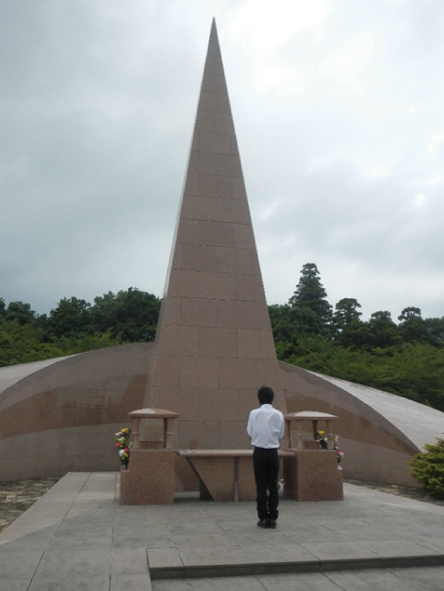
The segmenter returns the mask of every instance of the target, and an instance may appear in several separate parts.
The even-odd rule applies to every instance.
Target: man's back
[[[262,404],[259,408],[252,410],[250,414],[247,427],[247,431],[251,439],[251,444],[255,447],[270,449],[279,447],[279,440],[283,437],[284,427],[284,422],[282,413],[278,410],[273,408],[272,404]]]

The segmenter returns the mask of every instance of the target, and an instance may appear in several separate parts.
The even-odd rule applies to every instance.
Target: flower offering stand
[[[179,414],[168,410],[147,408],[134,411],[128,414],[133,422],[133,443],[130,454],[129,468],[121,470],[120,499],[120,505],[174,504],[175,459],[176,455],[172,447],[172,424]],[[162,437],[159,441],[154,443],[140,440],[140,422],[143,419],[163,421]]]
[[[334,415],[320,412],[304,411],[303,412],[284,414],[285,427],[284,444],[286,449],[294,452],[294,456],[284,458],[285,495],[298,501],[330,501],[343,500],[343,487],[342,470],[338,464],[337,453],[333,448],[329,450],[328,437],[331,433],[331,424],[338,418]],[[326,442],[326,448],[322,449],[318,437],[318,423],[325,424]],[[311,423],[310,439],[304,439],[303,426],[307,421]],[[292,426],[294,422],[297,440],[296,447],[293,447],[292,436]]]

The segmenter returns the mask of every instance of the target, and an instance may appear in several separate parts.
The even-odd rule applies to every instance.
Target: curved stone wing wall
[[[0,369],[0,431],[4,437],[0,440],[0,481],[62,475],[69,471],[105,471],[119,469],[113,434],[124,425],[129,425],[128,412],[142,407],[155,345],[149,342],[109,348],[73,356]],[[346,478],[414,485],[418,485],[410,476],[406,462],[428,442],[433,443],[444,431],[444,413],[391,394],[318,374],[281,362],[279,366],[288,412],[307,410],[327,412],[338,416],[334,431],[340,435],[340,448],[345,454],[342,466]]]
[[[389,393],[311,372],[280,361],[282,383],[284,388],[288,412],[311,410],[331,413],[338,416],[334,431],[340,436],[340,449],[345,453],[342,465],[345,478],[418,486],[418,482],[410,476],[409,468],[406,462],[416,453],[423,451],[425,443],[434,443],[437,436],[441,437],[444,430],[444,413],[426,406]]]
[[[129,424],[128,413],[142,406],[146,388],[151,356],[154,345],[150,342],[108,348],[68,357],[0,369],[0,431],[2,435],[0,442],[0,481],[62,475],[69,471],[117,470],[119,466],[115,447],[114,434],[117,430]]]

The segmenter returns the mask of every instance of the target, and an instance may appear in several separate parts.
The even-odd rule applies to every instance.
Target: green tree
[[[38,316],[29,305],[22,302],[12,302],[6,308],[4,300],[0,297],[0,366],[22,363],[79,353],[105,347],[117,345],[125,342],[152,341],[155,337],[160,307],[160,299],[153,295],[130,287],[127,291],[121,291],[116,295],[110,292],[102,297],[97,297],[93,306],[84,300],[75,297],[62,299],[55,309],[51,310],[49,318],[45,315]]]
[[[335,344],[345,348],[362,349],[366,349],[370,350],[373,346],[373,344],[369,322],[363,322],[359,319],[355,319],[346,324],[342,330],[336,333],[335,338]]]
[[[104,332],[109,330],[112,338],[120,338],[122,342],[134,342],[153,341],[155,337],[161,303],[160,299],[153,295],[135,288],[130,287],[127,291],[119,291],[116,295],[110,292],[94,299],[94,304],[91,309],[91,325],[95,332]]]
[[[0,366],[7,366],[61,356],[64,354],[56,345],[43,342],[42,338],[43,332],[29,324],[20,324],[17,319],[11,320],[6,320],[0,316]]]
[[[85,335],[91,333],[91,327],[90,304],[83,299],[79,299],[75,297],[68,298],[62,298],[56,308],[50,311],[50,315],[48,321],[49,329],[52,335],[59,338],[63,337],[70,338],[80,338]]]
[[[335,306],[335,311],[333,315],[333,332],[336,345],[347,347],[357,347],[362,346],[362,342],[367,340],[367,335],[368,331],[364,332],[366,326],[360,321],[361,312],[358,310],[361,306],[357,300],[353,298],[342,298]]]
[[[342,298],[335,306],[335,311],[333,317],[333,322],[336,330],[343,330],[346,326],[355,321],[359,321],[362,313],[357,310],[362,307],[357,300],[353,298]]]
[[[368,323],[369,335],[369,342],[364,345],[371,349],[392,347],[400,344],[402,340],[397,326],[391,318],[391,313],[387,311],[379,311],[372,313]]]
[[[424,320],[425,325],[429,334],[434,341],[440,345],[444,345],[444,317],[439,318],[428,318]]]
[[[293,295],[289,300],[291,308],[290,313],[290,317],[297,326],[300,332],[311,336],[320,335],[330,335],[332,319],[332,308],[326,299],[327,294],[320,280],[320,275],[316,265],[312,263],[307,263],[302,267],[300,280]]]
[[[10,302],[4,313],[4,318],[9,321],[17,320],[20,325],[28,324],[32,324],[36,318],[36,314],[34,310],[31,310],[30,304],[19,301]]]
[[[444,350],[426,343],[414,342],[393,351],[391,355],[386,356],[384,375],[380,377],[380,388],[399,394],[435,408],[444,411]]]
[[[111,337],[110,330],[102,333],[95,333],[90,335],[86,335],[78,339],[68,339],[62,338],[59,343],[60,347],[65,350],[67,354],[71,355],[118,345],[120,344],[120,339]]]
[[[294,329],[296,335],[307,337],[324,336],[330,332],[330,326],[326,324],[324,318],[318,314],[309,306],[303,304],[299,305],[294,305],[289,312],[289,317]]]
[[[399,322],[398,326],[400,335],[405,342],[421,341],[426,342],[434,342],[434,340],[428,329],[426,324],[421,315],[421,311],[419,308],[411,306],[411,307],[404,308],[398,318]]]

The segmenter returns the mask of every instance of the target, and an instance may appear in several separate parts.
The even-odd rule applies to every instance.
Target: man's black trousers
[[[276,520],[278,516],[278,511],[277,509],[279,500],[278,493],[278,479],[279,465],[278,450],[255,447],[253,454],[253,462],[257,493],[257,509],[259,519],[269,519]]]

